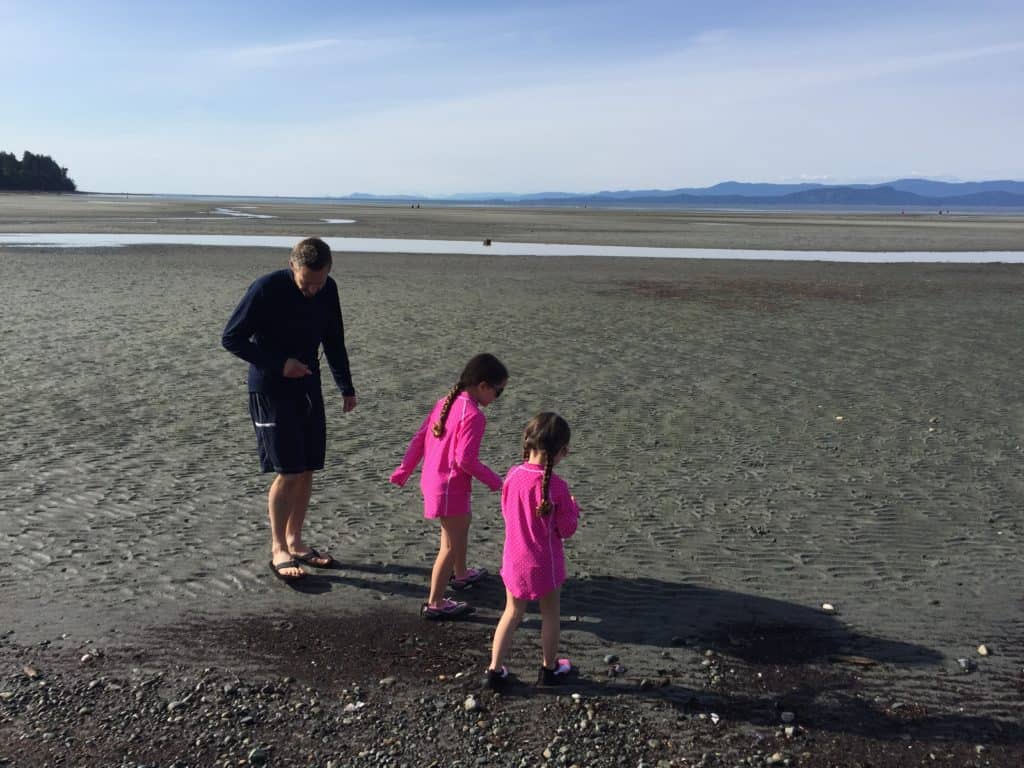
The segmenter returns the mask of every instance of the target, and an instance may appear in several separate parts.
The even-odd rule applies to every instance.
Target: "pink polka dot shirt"
[[[579,508],[565,481],[553,472],[550,478],[548,495],[554,509],[550,514],[541,517],[535,511],[543,499],[544,466],[527,462],[511,468],[505,478],[502,490],[502,511],[506,528],[501,574],[507,589],[517,599],[538,600],[564,583],[566,576],[564,553],[562,541],[575,534],[579,516]]]

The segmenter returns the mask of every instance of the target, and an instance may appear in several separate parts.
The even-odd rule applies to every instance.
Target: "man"
[[[262,276],[252,284],[230,318],[222,336],[223,347],[249,363],[248,385],[250,406],[262,471],[277,473],[267,495],[271,533],[271,571],[279,578],[289,582],[306,576],[301,564],[321,568],[333,566],[334,559],[305,544],[301,534],[311,493],[313,472],[324,467],[326,444],[325,410],[320,378],[319,351],[321,344],[335,381],[342,394],[344,413],[353,410],[357,402],[350,372],[337,285],[329,275],[332,264],[331,248],[319,238],[306,238],[293,247],[287,268]]]

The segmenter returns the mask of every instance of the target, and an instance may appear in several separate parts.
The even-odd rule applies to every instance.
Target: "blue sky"
[[[1024,2],[712,2],[454,2],[217,3],[208,2],[0,2],[0,72],[0,150],[49,154],[68,168],[82,190],[107,191],[335,196],[355,192],[430,194],[490,191],[573,191],[700,186],[724,180],[856,182],[911,176],[958,179],[1024,178]]]

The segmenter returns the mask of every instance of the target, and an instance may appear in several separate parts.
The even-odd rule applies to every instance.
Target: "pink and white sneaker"
[[[432,605],[424,603],[421,608],[421,617],[425,619],[434,620],[438,620],[453,619],[473,613],[474,609],[465,602],[457,601],[451,599],[445,598],[440,604]]]
[[[450,577],[449,585],[454,589],[460,591],[467,589],[484,578],[488,575],[488,570],[481,568],[469,568],[461,578],[456,578],[454,575]]]
[[[542,665],[539,671],[537,684],[543,686],[553,686],[562,684],[566,682],[572,669],[571,661],[566,658],[558,659],[557,665],[555,669],[550,669]]]

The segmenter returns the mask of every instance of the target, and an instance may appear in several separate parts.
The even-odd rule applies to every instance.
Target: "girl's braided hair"
[[[527,460],[532,452],[544,453],[545,464],[542,501],[535,511],[539,515],[544,516],[552,513],[553,507],[548,497],[550,480],[555,458],[559,452],[569,444],[571,433],[569,426],[565,419],[553,412],[540,412],[528,423],[523,433],[523,459]]]
[[[508,373],[505,367],[494,355],[487,353],[482,353],[473,357],[466,365],[457,383],[448,391],[438,421],[432,426],[432,432],[435,437],[439,438],[444,435],[446,421],[452,404],[460,392],[470,387],[486,382],[496,388],[508,379]]]

